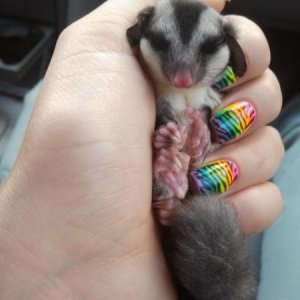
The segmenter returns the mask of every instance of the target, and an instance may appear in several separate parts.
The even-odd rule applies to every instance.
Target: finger
[[[209,194],[220,194],[222,193],[231,194],[251,186],[266,182],[274,175],[278,168],[284,153],[283,145],[279,134],[273,127],[263,127],[254,134],[248,136],[236,143],[232,143],[221,148],[214,152],[209,154],[203,166],[192,172],[191,175],[196,187],[200,193]]]
[[[203,2],[204,2],[210,6],[214,8],[219,12],[221,12],[224,8],[227,1],[228,3],[228,0],[221,1],[219,0],[212,0],[208,1],[204,0]]]
[[[248,134],[269,123],[275,119],[279,115],[282,104],[282,96],[279,83],[273,72],[268,69],[261,76],[238,87],[225,97],[225,99],[219,107],[214,110],[211,121],[216,140],[222,144],[230,142],[242,136],[246,133]]]
[[[277,186],[269,182],[267,182],[262,184],[254,186],[233,195],[227,198],[235,207],[243,230],[246,234],[251,234],[258,233],[262,231],[268,227],[277,219],[281,212],[283,208],[282,196]]]
[[[243,83],[248,81],[256,77],[264,72],[268,67],[270,63],[270,51],[267,40],[264,34],[260,28],[253,22],[246,18],[241,16],[235,16],[232,15],[224,17],[233,25],[237,33],[237,40],[244,54],[247,63],[247,67],[246,72],[241,78],[237,78],[235,74],[225,73],[218,85],[220,89],[223,88],[232,88]],[[230,80],[226,80],[229,78],[230,76]]]

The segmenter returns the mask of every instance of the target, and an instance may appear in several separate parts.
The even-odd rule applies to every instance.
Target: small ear
[[[139,13],[137,19],[137,23],[133,26],[128,29],[126,33],[127,39],[129,43],[132,48],[138,46],[143,34],[147,27],[154,10],[154,7],[147,7]]]
[[[225,33],[226,37],[226,41],[229,47],[231,55],[230,58],[230,63],[232,68],[236,75],[240,78],[246,73],[247,68],[247,64],[245,56],[241,47],[238,43],[236,39],[236,33],[234,29],[231,24],[227,23],[226,22],[223,26]]]

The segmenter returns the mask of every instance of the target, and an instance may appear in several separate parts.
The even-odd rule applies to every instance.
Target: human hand
[[[138,11],[156,1],[122,0],[110,0],[94,12],[72,25],[61,35],[43,85],[21,152],[11,176],[2,188],[0,199],[0,266],[1,270],[0,289],[3,299],[39,299],[96,299],[175,299],[175,293],[164,261],[151,211],[152,164],[151,141],[155,117],[154,97],[151,86],[126,41],[125,31],[133,23]],[[265,182],[274,174],[282,156],[282,145],[278,135],[273,129],[262,127],[279,113],[281,102],[280,90],[276,79],[270,71],[265,71],[269,63],[269,51],[265,39],[259,29],[252,23],[244,18],[232,17],[240,34],[240,42],[248,60],[248,69],[244,78],[237,84],[246,83],[232,91],[225,103],[246,98],[255,104],[258,116],[247,137],[226,146],[211,155],[208,160],[228,156],[240,165],[241,177],[232,190],[231,199],[236,206],[245,232],[258,232],[273,222],[281,210],[281,199],[278,190],[271,184]],[[226,2],[221,0],[207,1],[220,10]],[[261,165],[256,177],[252,173]]]

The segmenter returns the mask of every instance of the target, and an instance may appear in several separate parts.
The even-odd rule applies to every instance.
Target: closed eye
[[[144,37],[149,41],[151,45],[156,51],[165,52],[170,48],[170,41],[166,39],[166,38],[162,33],[150,31],[146,31],[144,34]]]
[[[202,53],[209,54],[213,54],[219,50],[222,46],[226,44],[226,41],[225,36],[213,36],[206,38],[206,39],[202,45],[200,45],[200,50]]]

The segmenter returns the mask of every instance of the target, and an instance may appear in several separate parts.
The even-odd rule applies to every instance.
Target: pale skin
[[[176,294],[165,263],[151,209],[152,151],[151,138],[154,127],[155,115],[154,96],[151,85],[142,71],[125,38],[125,30],[134,23],[136,13],[146,6],[155,4],[155,0],[110,0],[100,8],[67,29],[60,37],[28,129],[23,147],[11,176],[1,188],[0,199],[0,292],[2,300],[31,299],[73,299],[123,299],[176,299]],[[222,105],[245,99],[255,105],[258,116],[250,131],[239,139],[209,155],[206,161],[222,158],[232,159],[239,165],[241,177],[227,196],[237,209],[243,230],[247,233],[259,232],[274,222],[283,207],[280,192],[269,180],[275,173],[283,155],[283,147],[278,132],[265,125],[277,116],[281,107],[281,92],[276,78],[268,68],[270,56],[266,40],[256,25],[241,17],[231,17],[240,35],[239,41],[247,57],[248,69],[245,76],[230,93]],[[220,0],[206,2],[220,11],[226,2]]]

